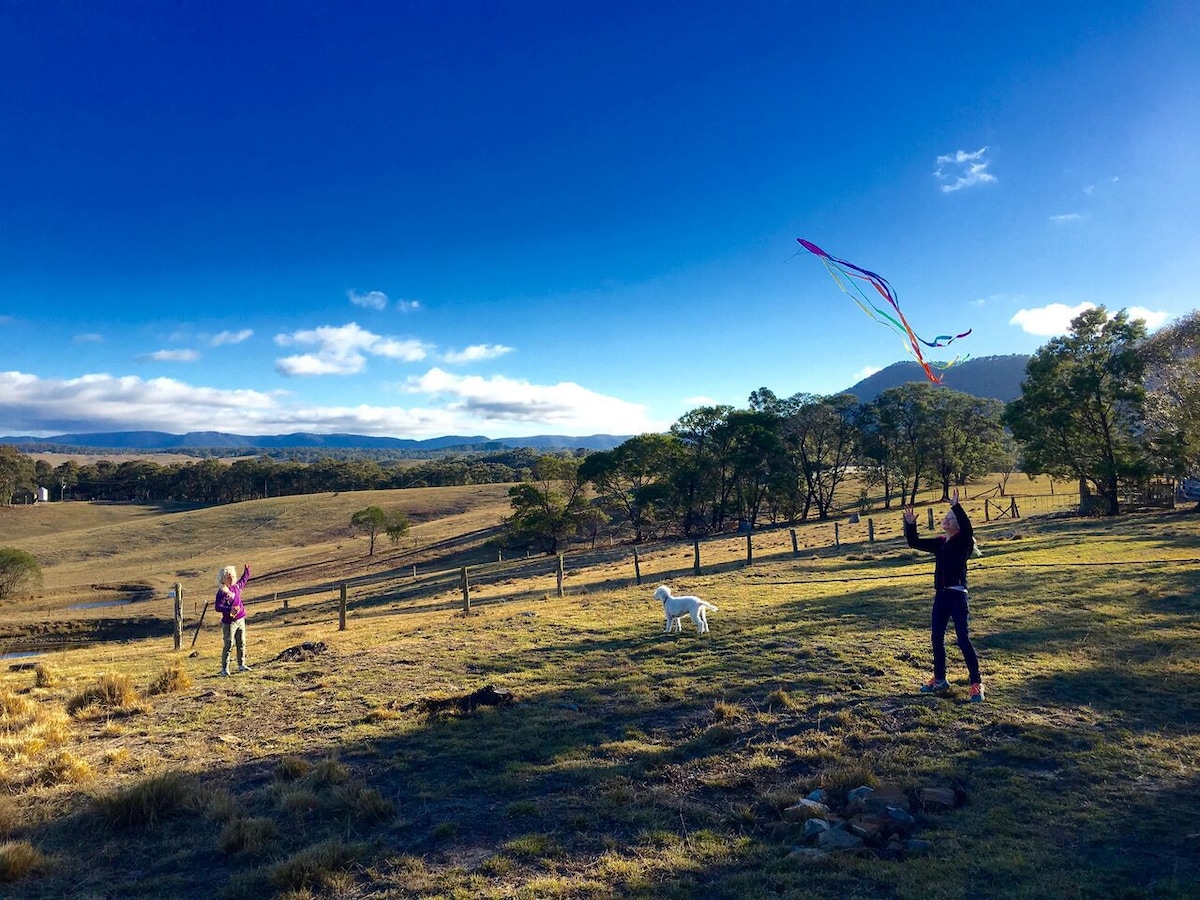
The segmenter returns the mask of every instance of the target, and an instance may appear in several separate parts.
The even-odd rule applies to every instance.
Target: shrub
[[[311,770],[311,764],[302,758],[294,756],[285,756],[279,760],[275,767],[275,777],[282,781],[292,781],[302,778]]]
[[[0,600],[6,599],[23,589],[41,583],[41,570],[35,558],[25,551],[14,548],[0,548]]]
[[[365,850],[363,844],[346,844],[334,839],[304,849],[274,866],[269,876],[274,885],[283,891],[296,891],[322,888],[337,874],[345,871],[352,867]]]
[[[142,711],[145,707],[128,675],[121,674],[103,674],[98,678],[97,682],[69,699],[66,706],[67,712],[73,715],[94,707],[109,711],[124,711],[129,712]]]
[[[333,810],[356,820],[367,822],[385,822],[394,815],[394,804],[385,798],[375,789],[352,784],[341,786],[335,789],[331,804]]]
[[[61,751],[45,764],[36,777],[39,784],[50,786],[65,784],[76,784],[90,781],[94,776],[94,771],[88,762],[67,751]]]
[[[171,817],[190,805],[196,796],[196,786],[193,779],[181,772],[171,771],[150,778],[134,786],[96,799],[99,814],[113,824],[124,827],[147,826]]]
[[[0,882],[11,882],[44,870],[48,867],[48,858],[27,841],[9,841],[0,844]]]
[[[58,682],[58,678],[51,668],[42,663],[38,663],[35,667],[35,686],[39,688],[47,688],[55,686]]]
[[[148,694],[152,696],[180,692],[188,689],[192,686],[193,682],[182,663],[174,662],[161,672],[148,689]]]
[[[22,811],[16,800],[9,796],[0,793],[0,838],[7,838],[13,835],[23,822]]]
[[[242,852],[254,853],[264,851],[277,833],[276,823],[268,817],[254,817],[252,818],[233,818],[223,827],[218,837],[218,848],[227,855]]]

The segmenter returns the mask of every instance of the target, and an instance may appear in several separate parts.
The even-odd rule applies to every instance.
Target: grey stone
[[[842,828],[838,827],[830,829],[820,834],[817,839],[818,847],[827,851],[847,851],[860,849],[864,847],[863,839]]]
[[[818,836],[822,833],[829,830],[830,826],[828,822],[822,819],[816,818],[811,818],[804,822],[804,837],[811,838]]]

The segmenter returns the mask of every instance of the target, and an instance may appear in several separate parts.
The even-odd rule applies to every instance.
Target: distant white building
[[[38,487],[36,499],[39,502],[45,502],[49,500],[49,490],[45,487]]]

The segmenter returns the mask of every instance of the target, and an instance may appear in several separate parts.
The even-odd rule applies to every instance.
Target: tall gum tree
[[[1130,320],[1124,309],[1110,317],[1103,305],[1085,311],[1072,320],[1069,334],[1052,339],[1029,360],[1021,397],[1009,403],[1004,420],[1020,443],[1025,472],[1077,479],[1085,497],[1093,491],[1103,500],[1104,511],[1111,516],[1119,513],[1119,486],[1121,478],[1145,475],[1147,468],[1144,447],[1144,362],[1138,348],[1147,331],[1142,320]]]

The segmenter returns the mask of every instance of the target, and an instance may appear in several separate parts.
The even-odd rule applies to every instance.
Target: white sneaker
[[[219,672],[219,676],[224,677],[228,677],[230,674],[228,670],[224,669]]]
[[[243,664],[238,665],[238,671],[242,672],[251,671],[251,666]]]

